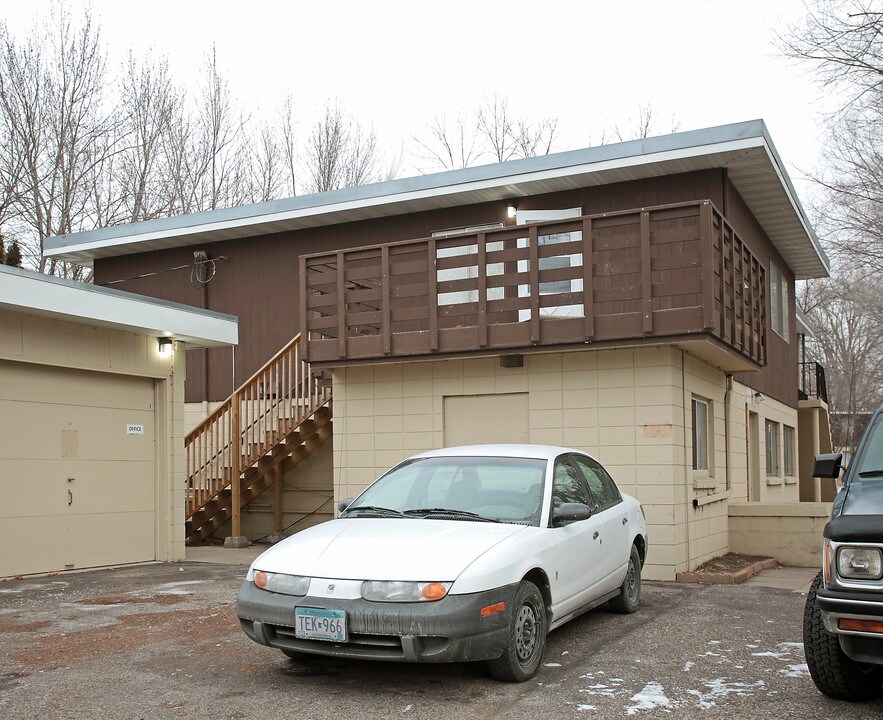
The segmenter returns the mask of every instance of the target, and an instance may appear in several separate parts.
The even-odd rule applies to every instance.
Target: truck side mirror
[[[842,471],[842,462],[843,458],[842,453],[831,453],[829,454],[820,454],[815,456],[812,476],[818,478],[832,478],[837,479]]]

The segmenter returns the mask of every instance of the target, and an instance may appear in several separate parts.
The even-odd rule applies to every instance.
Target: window
[[[783,443],[784,457],[783,468],[785,476],[792,477],[796,475],[795,466],[795,428],[785,425],[783,428]]]
[[[767,476],[779,476],[780,472],[779,459],[780,455],[779,436],[779,423],[769,420],[765,420],[766,436],[766,462]]]
[[[692,466],[695,471],[709,471],[709,401],[702,399],[692,398],[692,416],[693,462]]]
[[[770,287],[771,328],[785,340],[789,341],[789,309],[790,305],[789,294],[789,285],[787,279],[775,264],[771,262],[769,275]]]
[[[593,496],[601,509],[613,506],[621,501],[621,494],[612,479],[601,466],[590,458],[585,456],[574,455],[573,457],[583,474]]]
[[[586,487],[577,470],[567,460],[565,456],[561,456],[556,460],[554,468],[552,499],[553,507],[558,507],[565,503],[582,503],[591,507],[595,506],[590,498]]]

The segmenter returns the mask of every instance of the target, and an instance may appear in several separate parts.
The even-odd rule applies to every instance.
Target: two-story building
[[[253,539],[329,518],[334,500],[356,494],[385,469],[417,451],[456,444],[522,442],[566,445],[591,452],[610,469],[620,486],[643,502],[653,542],[645,577],[668,579],[730,548],[728,509],[734,503],[798,503],[800,480],[798,437],[816,438],[826,417],[810,399],[815,432],[799,432],[798,335],[794,280],[826,276],[830,266],[763,123],[759,120],[270,202],[109,228],[48,240],[51,257],[94,266],[94,282],[238,316],[240,343],[236,348],[188,351],[186,390],[191,431],[187,439],[191,542],[212,534]]]

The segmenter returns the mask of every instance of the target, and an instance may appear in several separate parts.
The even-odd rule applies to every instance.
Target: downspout
[[[684,505],[686,512],[685,544],[686,546],[686,571],[691,570],[690,536],[691,516],[689,511],[692,507],[690,492],[692,488],[688,477],[689,473],[685,471],[684,496]],[[687,436],[687,411],[685,373],[685,360],[686,352],[681,348],[681,361],[682,381],[681,385],[683,402],[682,400],[684,438],[683,441],[685,454],[684,467],[686,471],[688,466],[686,460],[688,455]]]
[[[731,467],[730,448],[730,400],[733,384],[733,375],[728,373],[726,376],[726,388],[724,398],[724,414],[725,434],[724,438],[725,448],[725,491],[729,492],[731,489],[731,480],[730,471]]]

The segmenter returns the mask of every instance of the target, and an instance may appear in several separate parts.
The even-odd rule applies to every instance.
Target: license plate
[[[302,639],[346,642],[346,613],[342,610],[338,610],[297,607],[295,611],[295,636]]]

